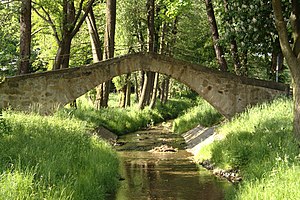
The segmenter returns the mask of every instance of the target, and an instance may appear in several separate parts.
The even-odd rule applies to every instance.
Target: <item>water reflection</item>
[[[121,175],[125,180],[120,182],[120,187],[114,196],[108,199],[125,200],[200,200],[217,200],[224,199],[224,189],[229,186],[229,184],[214,177],[209,173],[204,170],[200,171],[192,161],[189,153],[183,150],[180,150],[176,153],[151,153],[147,151],[150,144],[159,145],[162,138],[165,138],[165,133],[156,133],[155,139],[147,134],[148,141],[142,140],[142,142],[136,138],[136,134],[133,134],[131,138],[131,143],[120,149],[119,154],[122,160],[122,165],[120,171]],[[128,146],[132,146],[129,149],[133,146],[137,147],[138,151],[131,150],[127,150]],[[138,137],[144,137],[146,136],[140,133],[139,132]],[[175,138],[175,139],[177,144],[183,142]],[[144,146],[144,151],[139,148]]]

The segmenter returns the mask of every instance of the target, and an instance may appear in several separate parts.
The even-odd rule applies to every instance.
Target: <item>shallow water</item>
[[[224,191],[230,187],[230,184],[213,176],[204,169],[198,167],[192,160],[192,155],[184,150],[184,141],[180,136],[169,133],[168,125],[157,126],[147,130],[126,135],[120,138],[118,142],[123,142],[126,144],[117,148],[122,162],[120,170],[121,175],[124,180],[120,182],[120,189],[113,195],[108,199],[125,200],[180,200],[215,200],[224,199]],[[162,145],[166,145],[178,148],[178,152],[172,153],[168,152],[164,153],[153,153],[148,151],[153,148]]]

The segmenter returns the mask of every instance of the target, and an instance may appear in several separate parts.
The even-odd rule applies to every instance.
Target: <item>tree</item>
[[[222,71],[226,71],[228,70],[227,63],[224,56],[223,50],[219,43],[219,35],[216,21],[213,7],[212,0],[205,0],[206,8],[208,19],[209,22],[211,27],[211,31],[214,47],[216,55],[220,70]]]
[[[238,74],[262,79],[275,80],[274,65],[276,60],[280,60],[281,56],[279,45],[278,36],[273,19],[273,11],[271,1],[265,1],[229,0],[214,0],[214,7],[218,25],[219,34],[223,36],[219,39],[223,47],[230,45],[231,56],[227,55],[225,50],[225,57],[233,57],[228,62],[229,71],[234,71]],[[235,67],[231,69],[231,63]]]
[[[18,74],[25,74],[30,72],[30,67],[31,37],[31,0],[22,0],[21,3],[20,25],[20,60],[19,65]]]
[[[5,76],[9,75],[10,76],[16,75],[18,68],[17,64],[20,57],[20,53],[17,47],[18,47],[20,40],[20,23],[19,25],[20,12],[19,14],[20,5],[16,2],[11,1],[7,2],[0,1],[0,6],[0,61],[0,79]]]
[[[116,17],[116,0],[107,0],[106,3],[106,25],[104,39],[104,59],[114,58],[115,42],[115,37]],[[111,84],[111,80],[110,80],[103,83],[97,87],[97,97],[95,98],[99,99],[100,106],[98,107],[106,107],[108,106],[108,102]]]
[[[101,61],[103,58],[102,45],[103,45],[100,39],[99,33],[98,32],[98,28],[96,24],[96,21],[93,9],[92,7],[86,19],[86,22],[88,27],[90,38],[92,48],[93,62],[95,63]]]
[[[50,25],[58,45],[58,49],[55,57],[55,61],[53,69],[69,68],[70,53],[71,45],[72,40],[79,30],[90,10],[95,0],[89,0],[84,7],[85,0],[80,0],[79,4],[76,1],[77,9],[76,9],[74,0],[64,0],[60,1],[51,1],[46,3],[41,1],[34,2],[35,6],[33,8],[36,13],[46,22]]]
[[[154,52],[154,48],[155,40],[154,35],[155,37],[155,26],[154,22],[155,10],[155,0],[147,0],[147,10],[148,38],[148,51],[150,52]],[[156,73],[150,72],[146,72],[144,78],[143,88],[140,96],[139,101],[138,107],[139,109],[143,109],[147,104],[148,106],[150,102],[150,98],[153,90],[154,78],[154,74]]]
[[[236,74],[239,75],[246,75],[242,73],[241,68],[240,57],[239,59],[238,48],[237,43],[235,37],[235,32],[232,32],[230,35],[230,48],[234,65],[234,69]],[[225,12],[228,12],[228,0],[223,0],[224,4]],[[233,21],[233,20],[231,16],[229,16],[228,18],[228,22],[231,26]]]
[[[293,81],[293,90],[294,110],[293,131],[296,138],[300,141],[300,5],[299,0],[292,0],[290,20],[292,32],[293,43],[291,47],[287,24],[284,17],[282,5],[280,0],[272,0],[272,4],[274,12],[275,22],[279,37],[282,52],[290,69]]]

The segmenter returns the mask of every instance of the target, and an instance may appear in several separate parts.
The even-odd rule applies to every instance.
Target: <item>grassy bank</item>
[[[184,113],[185,110],[193,106],[194,106],[194,101],[186,98],[176,99],[171,99],[164,105],[157,101],[157,105],[155,109],[146,108],[142,110],[137,109],[136,105],[125,109],[117,107],[113,107],[105,108],[98,110],[94,109],[96,108],[88,102],[87,103],[85,98],[81,98],[78,103],[78,109],[73,109],[71,108],[62,110],[59,114],[63,117],[71,117],[86,123],[88,127],[92,129],[96,127],[102,126],[119,135],[120,135],[136,131],[149,125],[175,118],[180,115]],[[115,105],[118,103],[110,103],[111,105]]]
[[[221,114],[220,114],[208,103],[203,99],[199,97],[197,100],[196,106],[192,107],[185,111],[185,113],[174,120],[173,125],[173,132],[178,133],[183,133],[194,128],[195,127],[200,124],[202,126],[206,127],[210,127],[216,124],[220,123],[220,121],[224,119]]]
[[[118,166],[118,160],[116,154],[109,145],[95,137],[92,137],[86,134],[85,123],[79,120],[73,119],[64,119],[58,116],[48,117],[43,117],[33,114],[16,113],[8,111],[4,112],[0,124],[0,199],[70,199],[104,199],[106,193],[112,192],[117,186]]]
[[[299,147],[292,134],[292,104],[291,100],[285,99],[278,99],[273,102],[255,107],[242,114],[220,127],[217,131],[225,138],[207,146],[198,153],[198,159],[210,159],[217,167],[225,169],[239,169],[242,177],[243,181],[235,191],[228,195],[228,199],[298,199],[300,196],[300,182],[299,178],[300,172]]]

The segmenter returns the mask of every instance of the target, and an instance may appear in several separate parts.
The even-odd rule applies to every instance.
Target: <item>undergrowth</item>
[[[300,174],[299,150],[299,146],[292,133],[292,100],[280,98],[270,103],[266,103],[250,109],[219,128],[218,132],[224,139],[215,142],[203,148],[198,154],[198,159],[210,159],[216,167],[226,169],[239,169],[242,177],[243,181],[234,193],[228,195],[228,199],[298,199],[300,196],[300,181],[298,178]]]
[[[197,101],[197,105],[189,109],[182,115],[173,121],[173,132],[179,133],[183,133],[187,131],[192,129],[198,125],[200,125],[206,127],[210,127],[221,122],[223,119],[222,115],[217,112],[210,104],[203,99],[198,97]]]
[[[115,151],[106,143],[97,138],[86,133],[85,124],[81,121],[73,119],[71,120],[61,118],[58,116],[44,117],[34,114],[26,114],[7,111],[3,113],[0,126],[0,199],[81,199],[104,199],[106,194],[114,191],[117,186],[118,166],[118,159]]]
[[[139,110],[136,106],[134,106],[124,109],[125,108],[114,107],[104,108],[97,110],[92,106],[85,102],[81,102],[77,109],[68,108],[60,111],[59,114],[63,117],[75,118],[83,122],[87,122],[87,125],[92,129],[96,127],[102,126],[115,133],[119,135],[130,133],[153,124],[175,118],[184,112],[188,108],[194,106],[193,101],[186,98],[180,99],[172,99],[168,100],[167,104],[162,104],[159,102],[157,102],[157,106],[152,110],[147,107],[143,110]]]

